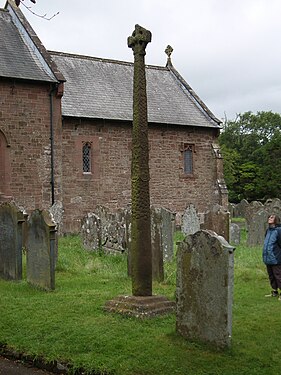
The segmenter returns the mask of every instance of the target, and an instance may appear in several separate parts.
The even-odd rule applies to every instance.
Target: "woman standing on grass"
[[[281,302],[281,233],[280,220],[278,216],[273,214],[268,217],[268,228],[266,232],[263,249],[263,262],[266,264],[270,284],[272,288],[271,293],[266,297],[277,297]]]

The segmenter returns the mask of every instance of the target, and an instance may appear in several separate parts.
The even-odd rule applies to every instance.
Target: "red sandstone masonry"
[[[131,191],[130,171],[131,165],[131,124],[83,120],[65,119],[63,126],[63,178],[65,221],[64,227],[68,231],[77,231],[80,227],[80,220],[86,213],[95,209],[96,205],[104,205],[113,210],[124,207],[130,203]],[[183,211],[189,203],[193,203],[199,211],[205,211],[210,204],[220,203],[220,196],[216,192],[216,162],[212,147],[217,137],[215,129],[168,126],[154,125],[149,128],[150,156],[150,180],[151,205],[162,206],[177,212]],[[192,177],[183,175],[183,156],[180,148],[183,143],[190,143],[195,145],[194,162],[194,173]],[[92,142],[93,148],[93,173],[84,175],[82,171],[82,141]]]
[[[1,110],[0,125],[0,130],[9,140],[10,146],[6,150],[9,155],[9,163],[5,164],[6,174],[10,176],[7,187],[3,182],[0,182],[0,190],[4,190],[11,194],[19,205],[23,206],[26,210],[30,211],[36,208],[46,208],[50,207],[51,201],[50,174],[51,176],[50,161],[50,102],[49,98],[50,84],[25,83],[1,80],[1,87],[0,106]],[[55,182],[57,199],[61,199],[61,126],[61,120],[60,99],[56,98],[53,100],[54,106],[54,140],[56,161],[55,162]]]
[[[131,135],[132,127],[130,123],[65,118],[62,127],[60,99],[54,97],[54,119],[55,199],[63,202],[64,212],[64,230],[68,232],[78,231],[80,227],[80,220],[87,213],[94,210],[97,205],[104,205],[111,209],[123,208],[130,203],[131,191],[130,173],[131,169]],[[12,195],[18,204],[24,207],[29,212],[36,208],[49,208],[51,203],[50,166],[50,104],[49,100],[50,84],[6,81],[1,80],[0,93],[0,136],[1,146],[5,144],[5,159],[0,148],[1,157],[0,172],[5,169],[5,178],[0,180],[0,192]],[[150,158],[150,188],[152,205],[165,207],[176,212],[182,212],[188,204],[193,203],[199,212],[206,211],[210,204],[220,203],[220,195],[217,190],[216,179],[222,175],[222,170],[218,165],[212,147],[217,138],[217,133],[215,129],[185,127],[183,126],[149,125]],[[183,172],[183,154],[180,147],[186,143],[195,145],[193,176],[185,176]],[[82,142],[92,142],[92,174],[85,174],[82,170]]]

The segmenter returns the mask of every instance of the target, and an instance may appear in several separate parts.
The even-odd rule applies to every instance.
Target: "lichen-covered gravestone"
[[[193,234],[199,230],[200,230],[200,220],[196,210],[195,206],[191,204],[186,208],[184,213],[182,217],[182,225],[181,229],[184,234],[186,235]]]
[[[81,236],[84,248],[90,251],[98,251],[100,250],[102,246],[101,225],[101,221],[99,217],[94,213],[89,213],[83,218],[82,222],[81,231]]]
[[[231,341],[232,319],[233,279],[233,249],[223,237],[219,236],[213,231],[201,230],[192,235],[187,236],[184,240],[178,244],[177,265],[176,306],[176,330],[184,337],[191,340],[198,340],[212,344],[218,348],[230,347]]]
[[[0,206],[0,277],[9,280],[18,280],[22,279],[22,225],[24,221],[24,215],[22,211],[13,203],[2,203]]]
[[[238,224],[234,223],[230,223],[230,244],[235,245],[235,246],[240,244],[241,234],[240,226]]]
[[[224,237],[227,241],[229,241],[230,231],[230,214],[225,208],[217,204],[213,206],[211,210],[207,211],[204,216],[204,222],[205,223],[201,224],[201,229],[210,230],[214,231],[215,232],[219,235]]]
[[[127,242],[127,224],[129,212],[128,210],[119,210],[116,212],[110,212],[104,207],[98,206],[95,211],[96,212],[89,213],[82,219],[81,234],[83,245],[88,251],[100,251],[101,249],[105,252],[120,252],[122,253],[127,250],[128,243]]]
[[[34,210],[27,221],[27,280],[31,285],[47,290],[55,290],[55,258],[56,230],[56,225],[52,220],[48,211]]]

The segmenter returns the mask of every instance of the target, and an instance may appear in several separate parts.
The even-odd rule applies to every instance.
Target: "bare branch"
[[[33,11],[31,7],[24,4],[23,1],[25,0],[15,0],[16,5],[19,6],[21,4],[30,12],[34,15],[38,17],[42,18],[49,21],[50,20],[59,14],[59,12],[56,13],[50,17],[47,17],[47,14],[41,15],[40,15]],[[36,0],[28,0],[35,4],[36,2]]]
[[[16,5],[19,6],[22,1],[25,1],[23,0],[15,0]],[[35,4],[36,2],[36,0],[30,0],[31,2]]]

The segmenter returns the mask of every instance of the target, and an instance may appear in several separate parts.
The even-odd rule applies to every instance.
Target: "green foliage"
[[[263,297],[268,291],[269,285],[264,266],[261,261],[261,248],[246,248],[245,241],[235,249],[235,282],[234,291],[232,348],[224,351],[218,351],[210,346],[186,340],[175,332],[175,314],[144,320],[106,313],[102,310],[105,302],[120,294],[131,294],[131,281],[127,276],[125,255],[106,255],[89,253],[82,249],[79,237],[60,238],[58,268],[56,275],[56,290],[52,292],[44,292],[32,288],[25,282],[8,282],[0,279],[0,344],[6,344],[11,348],[33,356],[42,357],[49,361],[57,360],[63,363],[72,364],[72,369],[83,368],[85,373],[124,375],[168,375],[173,374],[188,375],[261,375],[280,374],[280,356],[278,344],[280,335],[279,328],[281,302]],[[171,299],[175,298],[176,267],[174,262],[166,267],[168,279],[161,283],[154,283],[154,293],[165,295]],[[175,237],[177,241],[184,238],[179,231]]]
[[[279,197],[281,192],[280,186],[281,168],[281,117],[279,114],[270,112],[258,112],[256,115],[251,112],[245,112],[244,114],[240,114],[235,121],[227,121],[221,134],[219,140],[224,161],[224,168],[225,178],[229,191],[229,200],[233,202],[237,202],[244,198],[248,200],[263,200],[274,197]]]

